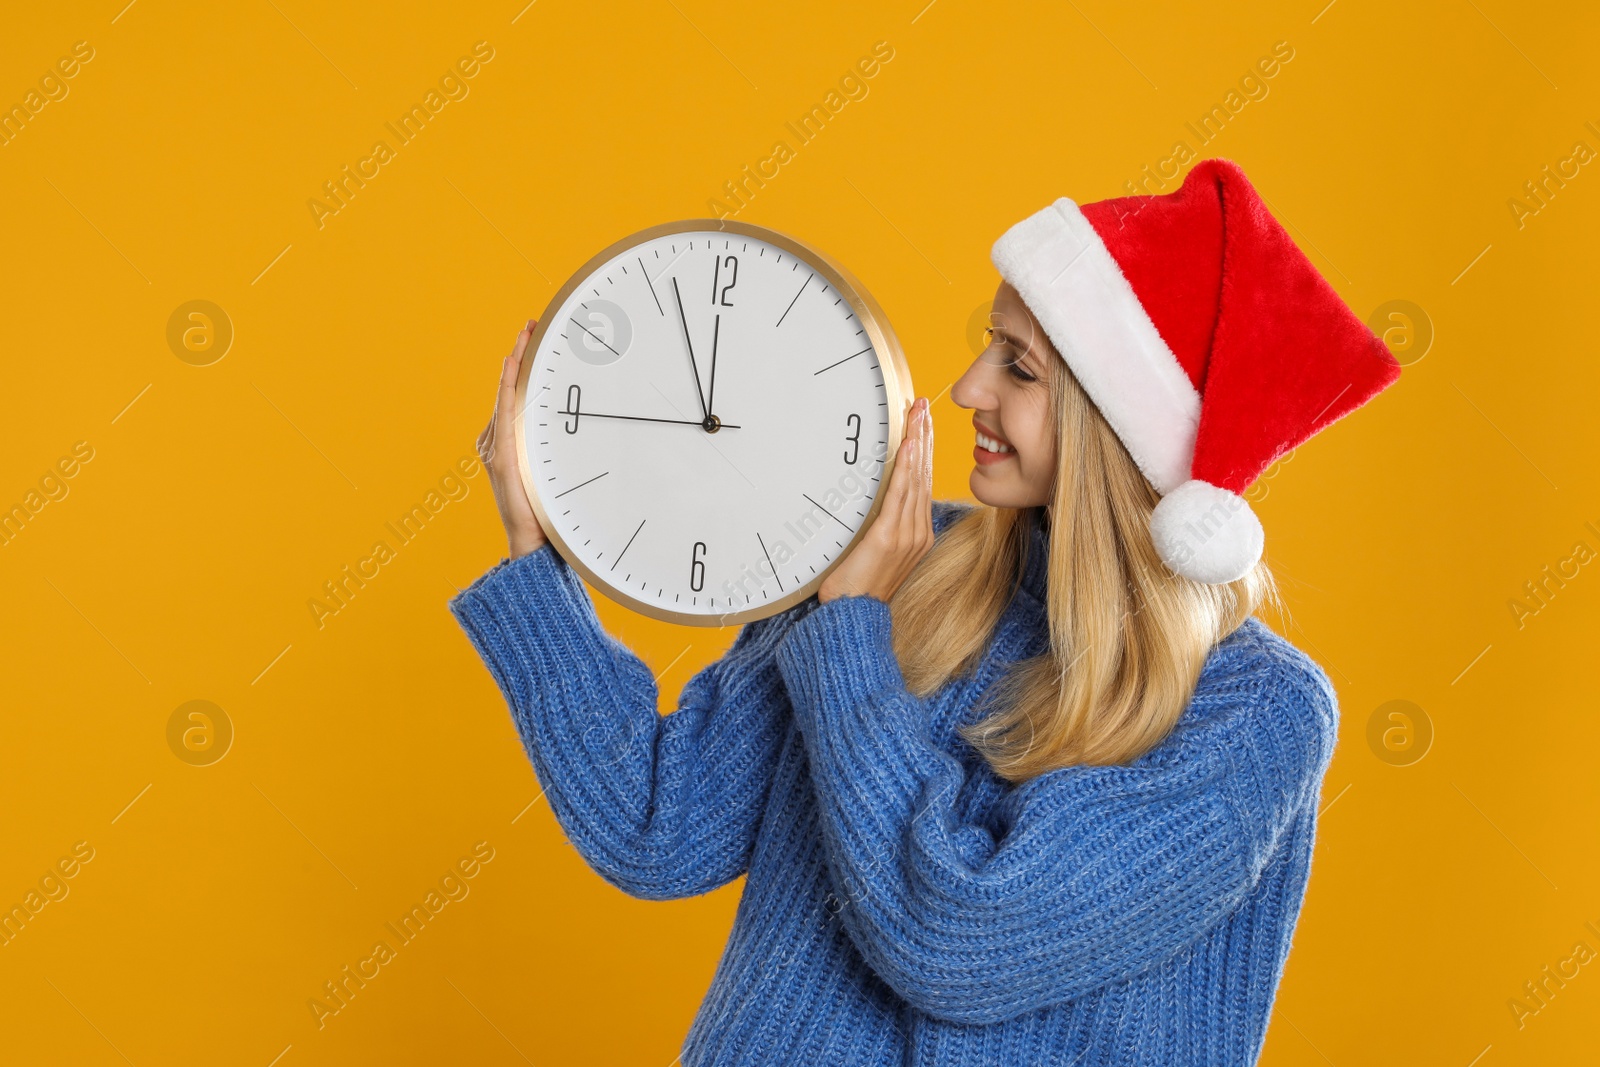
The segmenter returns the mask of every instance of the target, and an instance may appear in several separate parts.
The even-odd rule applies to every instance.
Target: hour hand
[[[708,421],[714,413],[714,396],[718,341],[720,330],[720,312],[715,316],[714,327],[713,346],[711,356],[711,364],[706,401],[707,417]]]
[[[569,411],[563,410],[555,413],[573,418],[573,422],[568,428],[568,433],[576,433],[578,417],[590,417],[689,425],[704,428],[704,423],[700,420],[691,420],[604,413],[586,410],[578,411]],[[737,424],[729,424],[718,421],[717,425],[719,429],[740,428]]]
[[[568,434],[576,434],[583,417],[689,425],[705,428],[705,421],[644,416],[615,413],[605,413],[581,408],[581,389],[576,383],[569,387],[566,407],[554,413],[568,417],[562,426]],[[740,428],[735,424],[717,423],[717,428]]]

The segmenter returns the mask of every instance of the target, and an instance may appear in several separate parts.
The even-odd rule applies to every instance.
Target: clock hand
[[[704,423],[700,420],[690,420],[649,417],[602,413],[586,410],[575,411],[561,410],[555,413],[567,416],[597,417],[691,425],[704,428]],[[741,428],[736,424],[718,423],[719,429],[730,428]]]
[[[706,401],[707,414],[708,420],[714,412],[714,393],[718,339],[720,331],[720,312],[715,317],[711,368],[710,371],[708,391]]]
[[[710,414],[698,375],[698,370],[687,325],[676,276],[673,277],[673,286],[678,308],[683,334],[694,374],[698,400],[702,408],[703,417],[708,420]]]

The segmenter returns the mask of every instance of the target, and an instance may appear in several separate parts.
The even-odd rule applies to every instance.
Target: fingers
[[[899,447],[896,452],[883,503],[873,529],[881,527],[885,540],[892,542],[897,539],[899,530],[902,526],[907,500],[912,494],[911,484],[915,474],[915,403],[907,414],[906,428]]]
[[[921,451],[922,471],[917,483],[918,487],[917,520],[919,532],[924,540],[924,550],[932,545],[932,523],[931,518],[934,430],[931,414],[931,402],[925,399],[922,418],[923,440]]]
[[[914,402],[909,416],[908,437],[911,449],[906,477],[906,495],[900,499],[900,524],[904,534],[904,543],[914,544],[920,532],[922,514],[927,509],[929,493],[926,484],[931,476],[931,419],[925,398],[919,398]]]
[[[928,419],[925,402],[919,397],[907,412],[905,433],[896,455],[894,468],[878,520],[874,524],[874,532],[883,551],[896,557],[919,550],[922,538],[918,518],[918,506],[925,495],[919,486],[927,466],[923,458],[929,450],[926,425]]]
[[[509,447],[510,439],[501,437],[502,433],[509,433],[514,421],[515,391],[523,357],[537,322],[532,318],[518,335],[512,353],[503,361],[501,377],[498,384],[495,407],[489,422],[479,440],[479,451],[487,463],[501,451],[502,444]]]
[[[486,463],[492,462],[496,454],[496,433],[497,417],[494,413],[490,419],[480,438],[480,450]]]
[[[501,419],[502,423],[508,423],[511,418],[514,404],[516,382],[522,359],[531,335],[531,319],[530,326],[519,332],[515,346],[512,352],[503,363],[502,372],[497,399],[496,417]]]
[[[914,502],[915,492],[914,482],[918,472],[918,449],[920,442],[919,402],[915,398],[908,413],[903,445],[905,456],[904,469],[896,472],[897,481],[901,482],[901,493],[895,497],[895,521],[901,530],[907,529],[907,520]]]
[[[515,358],[520,359],[537,325],[537,320],[530,318],[523,329],[519,334],[512,354]]]
[[[932,544],[931,506],[932,434],[927,398],[917,398],[908,410],[902,439],[887,474],[881,505],[862,545],[855,547],[819,589],[818,600],[824,603],[835,598],[865,592],[888,603]]]

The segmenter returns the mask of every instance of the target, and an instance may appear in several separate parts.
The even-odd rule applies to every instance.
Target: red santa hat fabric
[[[1003,278],[1014,287],[1161,498],[1150,526],[1159,555],[1174,571],[1206,584],[1223,584],[1247,574],[1261,556],[1264,537],[1258,520],[1241,494],[1280,456],[1361,405],[1399,378],[1399,365],[1380,338],[1349,308],[1283,230],[1236,163],[1215,157],[1195,164],[1178,190],[1166,194],[1120,197],[1080,206],[1064,197],[1006,230],[990,255]]]

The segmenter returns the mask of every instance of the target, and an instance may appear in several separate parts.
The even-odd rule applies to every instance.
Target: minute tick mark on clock
[[[778,321],[775,327],[780,326],[809,283],[815,276],[815,272],[812,272],[798,290],[783,314]]]
[[[637,258],[641,269],[641,273],[646,281],[648,286],[657,305],[659,313],[664,317],[664,311],[641,258]],[[659,251],[655,254],[659,257]]]
[[[581,324],[574,318],[569,319],[587,334],[595,339],[620,358],[621,354],[612,346],[603,339]]]
[[[849,360],[874,350],[870,345],[868,348],[864,349],[822,368],[814,372],[814,376],[822,373]]]
[[[773,566],[770,555],[758,530],[756,535],[761,546],[768,563],[769,568],[778,584],[780,593],[783,591],[781,577],[778,576],[777,569]]]
[[[847,531],[853,533],[856,531],[846,524],[819,502],[809,496],[808,494],[802,493],[805,498],[818,508],[844,526]]]
[[[554,495],[556,499],[595,481],[609,473],[609,471],[606,471]]]
[[[643,519],[629,539],[623,550],[618,555],[611,566],[610,570],[614,570],[616,565],[629,548],[647,520]]]

